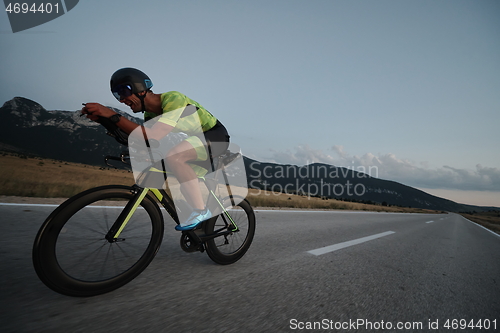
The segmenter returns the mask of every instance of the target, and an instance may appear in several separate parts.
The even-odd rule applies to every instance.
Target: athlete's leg
[[[186,200],[193,208],[201,210],[205,208],[205,204],[203,200],[197,176],[193,169],[186,163],[189,161],[195,161],[198,155],[194,147],[188,141],[183,141],[169,151],[165,159],[169,168],[173,173],[179,182],[181,191]]]

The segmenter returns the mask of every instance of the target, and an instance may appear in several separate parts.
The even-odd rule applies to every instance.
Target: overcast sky
[[[178,90],[202,104],[226,125],[234,142],[241,146],[245,155],[259,160],[302,165],[314,162],[324,162],[352,168],[376,166],[380,178],[393,180],[464,203],[500,206],[500,131],[500,1],[465,1],[453,0],[431,1],[370,1],[268,0],[264,1],[116,0],[82,0],[70,12],[41,26],[13,34],[6,13],[0,14],[0,104],[17,96],[33,99],[47,109],[77,110],[83,102],[97,102],[127,110],[115,100],[109,91],[109,78],[117,68],[136,67],[147,73],[153,81],[155,93]]]

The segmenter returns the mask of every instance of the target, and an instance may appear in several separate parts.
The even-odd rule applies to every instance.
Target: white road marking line
[[[460,215],[460,217],[461,217],[467,221],[485,230],[498,237],[500,237],[500,234],[497,233],[481,225],[466,218]]]
[[[359,244],[376,239],[393,234],[396,232],[390,231],[389,231],[381,233],[349,241],[328,246],[308,251],[307,252],[314,255],[318,256],[324,254],[342,249],[348,247]]]
[[[37,204],[19,203],[0,203],[0,206],[24,206],[41,207],[57,207],[60,205],[54,204]]]
[[[426,222],[427,224],[435,222],[431,220],[431,221]]]
[[[0,206],[17,206],[36,207],[58,207],[61,205],[57,204],[27,204],[21,203],[23,204],[15,203],[0,203]],[[97,205],[93,206],[87,206],[84,208],[123,208],[126,206],[108,206]],[[142,209],[142,207],[138,207],[138,209]]]
[[[431,214],[415,213],[393,212],[366,211],[358,211],[336,210],[309,210],[305,209],[305,210],[296,209],[292,210],[284,209],[266,209],[254,208],[254,212],[265,213],[269,212],[271,213],[275,212],[284,213],[324,213],[347,214],[373,214],[382,215],[386,214],[393,215],[407,215],[405,216],[414,215],[418,215],[420,216],[425,215],[429,215]]]

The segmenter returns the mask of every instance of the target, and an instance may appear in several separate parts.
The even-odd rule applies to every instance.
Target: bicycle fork
[[[132,199],[128,201],[128,202],[120,214],[117,219],[113,224],[108,232],[105,237],[106,240],[111,243],[125,240],[118,238],[119,236],[142,201],[147,194],[149,190],[148,188],[141,188],[135,185],[133,191],[134,195]]]

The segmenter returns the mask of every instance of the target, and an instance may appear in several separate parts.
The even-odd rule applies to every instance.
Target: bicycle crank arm
[[[200,237],[196,232],[196,230],[190,230],[188,231],[183,231],[181,237],[180,243],[183,250],[187,252],[194,252],[198,251],[203,253],[205,250],[204,243],[200,238]]]
[[[231,234],[235,232],[233,231],[228,230],[226,231],[213,233],[213,234],[201,236],[199,237],[201,241],[201,242],[205,242],[212,239],[222,236],[230,235]]]

